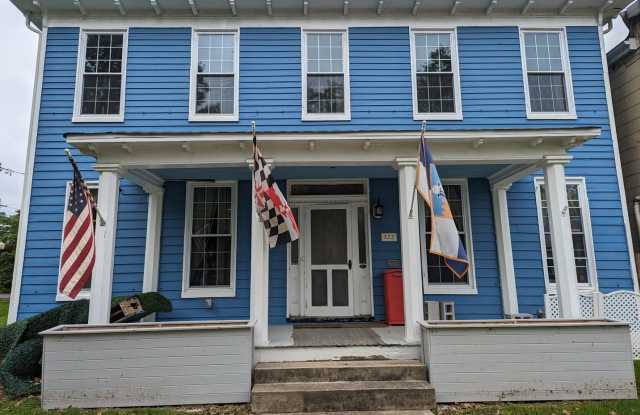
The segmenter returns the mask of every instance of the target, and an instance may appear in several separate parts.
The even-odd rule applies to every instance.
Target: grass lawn
[[[442,405],[435,411],[437,415],[618,415],[635,414],[640,415],[640,400],[619,401],[574,401],[550,403],[487,404]],[[176,408],[161,408],[90,410],[69,409],[60,411],[45,411],[40,408],[40,400],[36,397],[16,401],[0,401],[0,415],[129,415],[192,415],[196,414],[209,415],[250,415],[248,405],[230,405]],[[0,326],[5,325],[8,311],[8,300],[0,300]],[[636,382],[640,385],[640,361],[635,361]]]

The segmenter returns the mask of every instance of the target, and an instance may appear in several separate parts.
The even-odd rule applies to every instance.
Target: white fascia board
[[[46,25],[39,36],[34,84],[32,100],[31,116],[25,173],[24,175],[23,190],[20,213],[19,226],[15,256],[12,285],[7,323],[10,324],[16,321],[18,312],[25,252],[26,245],[27,227],[29,215],[32,186],[33,173],[35,161],[36,146],[44,68],[44,61],[48,30]]]

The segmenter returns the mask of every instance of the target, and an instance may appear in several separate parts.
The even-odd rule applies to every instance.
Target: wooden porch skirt
[[[523,401],[556,400],[617,399],[636,399],[636,392],[629,329],[627,324],[598,320],[486,320],[482,321],[431,321],[422,323],[422,337],[424,358],[428,368],[429,380],[435,388],[437,402]]]
[[[43,409],[52,409],[69,407],[88,408],[175,405],[249,402],[253,361],[253,338],[251,325],[245,322],[209,322],[162,323],[143,323],[116,325],[75,325],[59,326],[42,333],[44,337],[42,400]]]

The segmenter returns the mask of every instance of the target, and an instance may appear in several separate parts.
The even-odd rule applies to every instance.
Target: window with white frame
[[[86,298],[90,298],[91,280],[90,278],[75,298],[77,299]],[[59,291],[60,283],[62,276],[61,271],[58,274],[58,279],[56,301],[71,301],[72,299]],[[97,201],[98,197],[98,182],[86,182],[88,188],[94,200]],[[67,212],[71,182],[67,182],[66,186],[65,203],[63,212]],[[94,231],[96,226],[96,212],[94,208],[92,213],[93,221],[93,225]],[[60,252],[62,256],[62,245]],[[62,236],[64,233],[64,228],[62,231]],[[63,235],[60,240],[64,240]],[[58,268],[61,268],[61,262]]]
[[[238,119],[238,83],[239,79],[238,72],[238,39],[237,32],[231,31],[222,32],[194,31],[192,41],[192,67],[190,93],[190,121],[234,121]]]
[[[431,215],[429,209],[422,203],[420,204],[422,212],[420,219],[422,235],[422,244],[421,248],[422,254],[424,290],[426,294],[473,294],[477,293],[475,285],[473,257],[468,182],[464,179],[455,179],[453,180],[443,180],[443,189],[447,198],[455,223],[468,256],[470,264],[468,273],[462,278],[457,277],[446,265],[442,257],[428,252],[430,245],[432,233]]]
[[[87,121],[123,121],[124,113],[124,105],[125,77],[127,46],[127,31],[102,32],[81,31],[80,47],[78,57],[78,69],[76,82],[75,101],[73,122]]]
[[[182,297],[235,297],[236,210],[237,204],[237,186],[235,182],[188,182],[186,198],[184,254]]]
[[[573,246],[578,286],[586,289],[593,286],[596,280],[595,271],[595,260],[593,244],[591,237],[591,229],[584,178],[567,178],[567,188],[568,210],[571,226],[571,235]],[[548,207],[544,183],[544,178],[538,177],[535,182],[536,186],[536,194],[541,240],[541,244],[545,276],[552,290],[555,285],[556,279],[549,221]]]
[[[521,44],[523,64],[525,71],[525,85],[527,112],[529,118],[575,118],[575,110],[573,98],[571,75],[566,40],[563,30],[522,30],[521,35]]]
[[[302,116],[303,120],[345,120],[350,119],[350,109],[348,47],[347,33],[343,31],[304,31],[303,36],[303,75],[303,107]]]
[[[413,105],[415,119],[462,119],[456,35],[455,29],[444,31],[412,31]]]

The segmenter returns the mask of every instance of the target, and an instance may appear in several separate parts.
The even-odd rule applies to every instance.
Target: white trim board
[[[481,16],[456,16],[432,14],[418,17],[405,15],[359,16],[352,14],[345,16],[315,16],[311,21],[308,17],[298,15],[271,17],[258,15],[237,17],[225,16],[195,17],[191,16],[177,17],[133,16],[134,15],[119,16],[115,20],[112,15],[82,17],[77,15],[51,14],[47,18],[47,26],[52,27],[77,26],[90,29],[139,27],[191,27],[197,29],[206,29],[214,26],[219,29],[235,29],[241,25],[253,27],[300,27],[304,29],[320,29],[330,27],[390,27],[407,26],[412,27],[447,28],[463,26],[516,26],[546,28],[556,28],[566,26],[595,26],[599,24],[595,15],[575,16],[560,16],[556,15],[540,16],[505,15]]]
[[[37,135],[43,82],[44,62],[48,31],[45,26],[39,36],[32,99],[31,114],[25,171],[18,232],[10,300],[7,323],[10,324],[16,321],[18,313],[25,253],[28,221],[29,216],[33,174],[35,159]]]
[[[608,110],[609,124],[610,128],[619,193],[623,216],[623,220],[626,232],[626,239],[629,256],[631,275],[635,292],[640,292],[637,269],[633,247],[626,193],[624,186],[618,140],[611,94],[611,90],[607,60],[605,49],[604,37],[601,24],[598,28],[602,64],[604,76],[605,90]],[[598,21],[602,21],[601,14]]]

